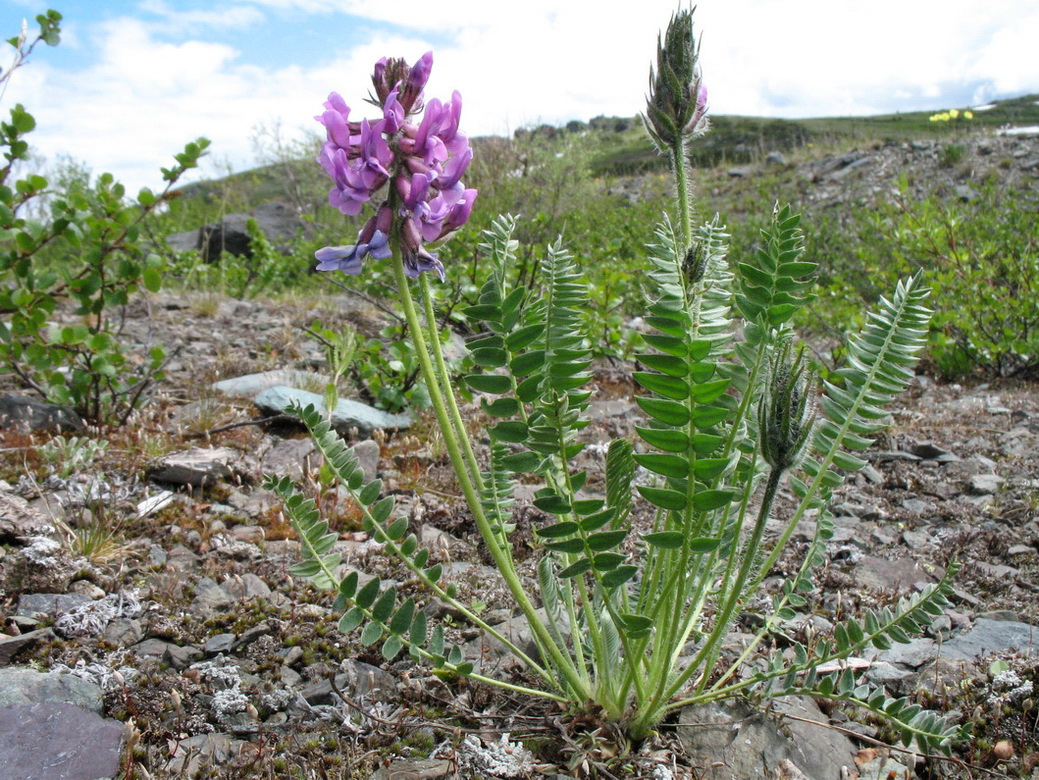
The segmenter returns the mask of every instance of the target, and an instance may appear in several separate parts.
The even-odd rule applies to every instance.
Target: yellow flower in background
[[[963,118],[966,120],[972,120],[973,118],[973,112],[969,110],[965,110],[963,114]]]
[[[949,111],[948,113],[950,120],[954,120],[958,118],[960,113],[959,110],[954,108]]]

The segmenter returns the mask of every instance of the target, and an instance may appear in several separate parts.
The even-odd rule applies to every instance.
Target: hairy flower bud
[[[792,358],[790,342],[786,342],[776,349],[771,359],[769,380],[759,407],[759,434],[763,457],[770,466],[781,471],[789,469],[798,464],[805,451],[814,429],[815,404],[810,382],[811,372],[807,364],[803,347]]]
[[[707,126],[707,90],[702,82],[699,64],[699,46],[694,34],[692,10],[682,10],[673,15],[663,38],[658,38],[657,65],[650,71],[650,90],[643,120],[651,137],[661,152],[670,153],[691,138],[705,131]]]
[[[688,285],[694,285],[702,280],[706,272],[708,261],[708,253],[703,251],[699,246],[695,245],[688,248],[682,264],[682,272]]]

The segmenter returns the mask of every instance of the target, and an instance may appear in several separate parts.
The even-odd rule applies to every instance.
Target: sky
[[[658,32],[667,22],[678,0],[449,0],[83,0],[0,0],[0,40],[16,35],[27,17],[30,35],[38,29],[32,17],[52,6],[64,15],[59,47],[38,46],[29,63],[14,73],[0,97],[0,114],[21,102],[38,122],[28,140],[45,167],[69,158],[96,173],[111,172],[131,190],[162,185],[159,168],[171,166],[173,154],[199,135],[212,139],[211,154],[193,178],[207,178],[256,166],[255,139],[276,130],[287,141],[320,129],[313,120],[330,91],[340,92],[356,113],[365,111],[372,64],[383,55],[413,60],[433,49],[435,63],[425,96],[447,99],[456,88],[464,98],[462,128],[471,136],[505,134],[536,123],[558,124],[600,116],[634,116],[642,111]],[[962,108],[1039,90],[1039,1],[1030,0],[699,0],[695,20],[702,37],[701,59],[711,112],[791,118]],[[13,50],[0,43],[0,67],[7,71]]]

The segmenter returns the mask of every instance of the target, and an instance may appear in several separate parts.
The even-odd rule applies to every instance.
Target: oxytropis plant
[[[756,255],[729,264],[725,232],[716,219],[694,228],[690,199],[688,148],[707,127],[707,94],[701,82],[691,11],[674,15],[658,49],[645,119],[652,140],[670,160],[677,191],[675,219],[665,214],[646,250],[653,286],[635,379],[646,391],[634,399],[645,414],[638,441],[614,440],[607,449],[604,481],[593,481],[575,465],[590,399],[589,340],[580,327],[588,296],[576,262],[558,243],[547,249],[537,289],[510,285],[509,268],[517,250],[511,217],[498,218],[482,245],[492,272],[468,316],[483,323],[482,333],[469,344],[472,360],[483,371],[464,377],[489,419],[490,452],[478,454],[466,431],[438,343],[428,272],[446,273],[424,242],[442,238],[465,222],[475,195],[458,181],[471,155],[458,126],[460,99],[429,103],[420,124],[413,124],[431,62],[428,54],[410,69],[400,61],[380,61],[373,80],[383,119],[350,123],[346,105],[334,94],[321,118],[330,138],[320,159],[335,181],[330,200],[352,215],[385,183],[387,196],[354,244],[320,251],[321,268],[357,273],[368,256],[392,263],[404,312],[457,481],[505,586],[529,623],[536,652],[525,651],[464,604],[375,480],[366,484],[354,457],[313,409],[299,410],[328,463],[360,506],[366,529],[408,568],[427,593],[505,645],[530,671],[526,683],[494,679],[452,646],[416,600],[373,578],[360,587],[356,572],[342,577],[334,533],[288,479],[270,479],[299,533],[305,555],[293,573],[338,592],[342,632],[362,628],[361,639],[391,660],[403,650],[438,673],[450,673],[589,710],[640,740],[677,707],[743,695],[807,694],[850,703],[890,720],[905,741],[943,750],[959,733],[935,714],[872,688],[842,659],[919,634],[946,605],[954,564],[942,581],[893,605],[836,624],[831,635],[791,640],[787,630],[812,593],[811,570],[823,561],[833,522],[826,506],[835,487],[866,462],[846,450],[863,450],[884,424],[886,404],[911,380],[930,316],[918,278],[907,279],[869,315],[865,328],[848,341],[848,364],[819,386],[791,332],[791,318],[808,300],[815,266],[802,260],[802,235],[789,209],[776,209]],[[514,549],[513,486],[518,481],[540,483],[534,503],[547,519],[535,527],[537,578],[521,577]],[[780,587],[765,595],[762,588],[799,524],[811,520],[815,535]],[[746,610],[761,612],[758,631],[737,658],[722,652],[727,635]],[[777,494],[786,484],[797,500],[771,530]],[[418,277],[419,306],[408,277]],[[783,651],[773,639],[783,629]]]

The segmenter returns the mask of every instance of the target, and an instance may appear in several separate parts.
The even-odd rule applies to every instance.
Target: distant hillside
[[[862,146],[912,140],[954,142],[960,138],[1000,128],[1039,125],[1039,94],[1029,94],[973,110],[971,119],[965,119],[965,107],[954,121],[932,121],[932,110],[863,117],[836,117],[791,120],[740,116],[711,116],[711,131],[696,143],[693,153],[694,164],[704,168],[760,162],[773,152],[787,153],[809,145],[824,149],[843,150],[853,144]],[[667,162],[653,149],[638,117],[598,117],[588,122],[572,121],[560,128],[548,125],[518,130],[513,138],[487,137],[472,139],[477,158],[501,156],[508,147],[516,160],[525,160],[524,147],[547,148],[558,156],[579,150],[588,171],[595,177],[623,177],[664,170]],[[309,155],[303,159],[286,161],[183,187],[184,201],[220,203],[223,211],[245,210],[275,199],[286,199],[287,192],[305,214],[312,211],[328,190],[324,176]],[[478,175],[473,168],[466,182]]]

